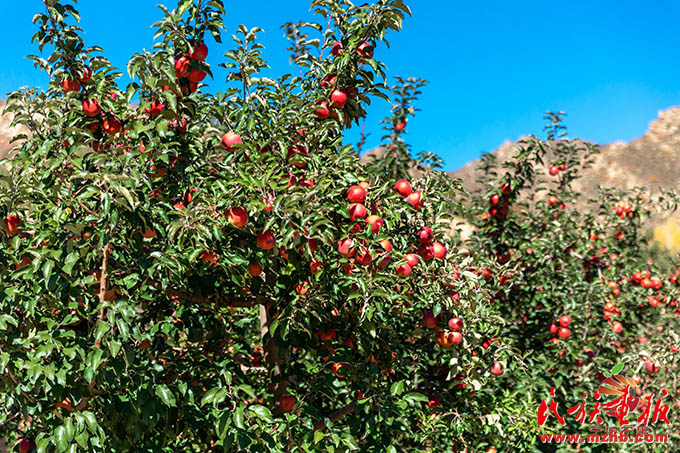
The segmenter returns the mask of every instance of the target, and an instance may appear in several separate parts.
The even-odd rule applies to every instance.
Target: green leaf
[[[156,386],[155,393],[162,401],[166,405],[170,407],[176,406],[176,401],[174,396],[171,390],[164,384],[160,384]]]
[[[245,429],[244,418],[243,410],[242,406],[238,406],[234,412],[234,422],[236,426],[240,429]]]
[[[426,402],[430,399],[421,393],[415,392],[410,392],[405,395],[402,399],[407,402],[410,403],[422,402]]]
[[[404,387],[404,383],[403,381],[400,381],[393,383],[390,389],[390,393],[394,395],[400,395],[403,391]]]
[[[53,435],[53,439],[58,451],[65,451],[68,447],[68,441],[66,437],[66,431],[64,426],[58,426],[54,431]]]
[[[264,406],[260,405],[254,405],[249,408],[250,411],[255,413],[258,417],[262,419],[268,423],[272,423],[272,415],[269,409]]]
[[[619,363],[615,365],[612,370],[612,375],[616,375],[620,373],[624,367],[624,363]]]
[[[78,260],[79,256],[79,252],[77,251],[73,251],[65,258],[63,266],[61,268],[62,271],[71,276],[71,272],[74,265]]]

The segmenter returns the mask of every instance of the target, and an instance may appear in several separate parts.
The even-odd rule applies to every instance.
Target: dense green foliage
[[[541,448],[537,433],[586,431],[580,426],[538,425],[535,411],[554,386],[562,408],[571,407],[596,390],[604,374],[622,362],[625,373],[642,375],[640,394],[668,389],[667,405],[677,399],[678,293],[674,280],[656,283],[636,273],[647,269],[660,278],[672,271],[650,262],[640,231],[651,206],[673,211],[675,196],[651,200],[642,191],[626,194],[607,189],[585,209],[576,209],[578,196],[570,186],[597,149],[562,137],[561,116],[553,114],[546,139],[532,138],[520,144],[515,158],[499,171],[492,158],[484,159],[484,191],[470,195],[442,171],[440,158],[424,152],[414,161],[404,135],[424,80],[398,78],[391,88],[378,52],[388,33],[398,31],[409,8],[400,0],[383,0],[357,7],[345,0],[314,0],[311,6],[324,23],[285,24],[298,74],[272,79],[258,76],[265,65],[255,29],[239,28],[224,63],[210,67],[206,61],[219,61],[203,43],[209,38],[220,42],[224,9],[221,1],[182,0],[155,25],[157,42],[152,51],[134,55],[127,68],[133,82],[121,90],[118,73],[98,48],[84,45],[72,1],[45,0],[46,13],[36,15],[38,45],[50,58],[31,57],[52,79],[48,90],[24,89],[10,95],[7,109],[31,134],[17,138],[12,156],[0,163],[0,216],[7,226],[0,240],[0,433],[24,451],[338,451],[530,451]],[[383,139],[384,154],[362,165],[357,146],[343,142],[343,131],[360,123],[372,98],[392,101]],[[226,71],[228,90],[215,95],[203,93],[201,88]],[[564,315],[570,315],[569,337],[559,338],[549,327]],[[466,219],[476,227],[464,238],[452,226]],[[671,409],[673,425],[654,425],[677,438],[678,425]],[[555,174],[544,177],[545,165],[559,167]],[[646,360],[660,368],[647,375]]]

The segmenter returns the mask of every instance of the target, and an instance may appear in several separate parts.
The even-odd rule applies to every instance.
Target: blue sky
[[[659,110],[680,104],[680,48],[677,29],[680,18],[680,2],[673,0],[639,1],[573,0],[566,2],[487,0],[406,0],[413,12],[401,32],[387,36],[392,48],[378,47],[376,56],[386,62],[392,75],[426,78],[430,81],[417,105],[422,111],[407,124],[408,139],[416,151],[434,151],[445,159],[447,170],[455,170],[484,152],[493,150],[503,142],[530,133],[541,134],[544,110],[565,110],[570,134],[604,144],[617,140],[628,141],[642,135]],[[151,24],[162,15],[156,3],[175,4],[169,0],[118,0],[108,2],[81,0],[79,7],[87,43],[102,46],[113,63],[122,69],[130,56],[139,49],[152,47]],[[218,90],[224,83],[225,70],[215,67],[231,44],[229,37],[239,23],[265,28],[260,40],[266,47],[264,54],[275,74],[290,72],[281,23],[309,18],[308,0],[266,1],[257,3],[226,0],[227,12],[224,45],[208,42],[211,52],[208,59],[217,75],[211,86]],[[3,2],[5,37],[0,44],[0,97],[22,85],[45,86],[46,80],[24,56],[38,51],[29,41],[35,30],[30,18],[43,7],[41,1]],[[377,99],[370,110],[365,130],[373,132],[367,146],[377,146],[381,132],[378,124],[390,107]]]

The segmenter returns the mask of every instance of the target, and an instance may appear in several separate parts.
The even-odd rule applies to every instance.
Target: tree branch
[[[153,280],[149,280],[148,284],[158,290],[169,296],[175,296],[181,299],[195,304],[208,305],[215,305],[239,308],[249,308],[265,303],[260,297],[245,299],[222,295],[217,295],[209,297],[206,297],[169,287],[165,288],[161,283]]]
[[[345,406],[333,412],[319,421],[314,424],[314,431],[319,430],[325,430],[326,428],[325,420],[326,418],[333,422],[337,421],[355,410],[357,401],[353,401]]]

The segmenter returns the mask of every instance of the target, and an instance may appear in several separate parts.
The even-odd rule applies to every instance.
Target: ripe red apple
[[[552,165],[551,167],[550,165],[549,171],[550,175],[552,175],[554,176],[558,174],[560,169],[559,168],[559,167]]]
[[[499,195],[494,193],[494,194],[491,195],[490,200],[490,204],[495,206],[496,205],[499,203],[500,199]]]
[[[70,78],[64,80],[61,85],[64,93],[72,92],[76,92],[80,91],[81,87],[80,83],[75,79],[70,79]]]
[[[623,327],[621,323],[619,321],[615,321],[612,326],[612,330],[613,332],[618,334],[622,332],[623,331]]]
[[[329,328],[325,333],[323,332],[319,332],[319,337],[321,341],[335,341],[337,337],[337,333],[334,328]]]
[[[288,413],[292,411],[296,403],[296,399],[294,396],[290,395],[284,395],[280,397],[279,406],[282,413]]]
[[[645,362],[645,367],[648,373],[652,374],[656,374],[658,372],[660,368],[653,362],[649,360]]]
[[[344,91],[337,89],[335,89],[332,93],[331,95],[332,107],[339,108],[341,108],[346,104],[347,100],[347,95]]]
[[[387,252],[391,252],[393,249],[392,245],[390,241],[386,239],[379,241],[379,243],[383,249]]]
[[[418,256],[414,254],[408,254],[404,256],[404,260],[405,259],[407,264],[412,268],[416,266],[418,264],[419,260]]]
[[[323,101],[319,103],[318,102],[317,107],[314,111],[314,113],[318,119],[327,119],[330,115],[331,113],[330,108],[327,102]]]
[[[503,374],[505,372],[504,371],[501,365],[498,361],[494,361],[493,368],[492,366],[491,373],[494,375],[499,376]]]
[[[323,77],[319,85],[323,88],[335,88],[335,86],[337,82],[337,74],[328,74]]]
[[[331,49],[331,54],[334,56],[342,56],[344,53],[343,44],[339,41],[335,41],[332,46]]]
[[[29,439],[21,439],[18,445],[19,447],[19,453],[29,453],[36,449],[36,445],[34,441]]]
[[[216,266],[219,258],[219,255],[218,255],[211,251],[210,252],[206,251],[205,251],[201,254],[200,258],[203,263],[209,263],[213,265],[214,266]]]
[[[362,246],[363,247],[359,247],[357,252],[356,253],[356,262],[361,265],[366,266],[370,265],[372,261],[372,256],[370,252],[367,248]]]
[[[372,233],[378,234],[383,224],[382,220],[379,216],[375,215],[371,215],[366,218],[366,224],[370,226]]]
[[[555,196],[552,195],[548,197],[547,202],[548,200],[548,205],[552,207],[552,206],[556,206],[559,202],[558,198]]]
[[[121,121],[117,117],[113,117],[105,120],[102,125],[102,129],[107,133],[112,135],[116,134],[121,131],[122,127]]]
[[[567,315],[563,315],[563,316],[559,318],[559,322],[560,326],[565,327],[569,327],[571,320],[569,316]]]
[[[21,223],[21,219],[16,215],[9,215],[5,220],[5,230],[9,237],[13,237],[17,235],[20,231],[18,227]]]
[[[432,243],[432,244],[434,255],[435,258],[440,259],[444,259],[446,255],[447,251],[447,250],[446,246],[445,246],[439,242],[436,241]]]
[[[227,210],[227,218],[230,223],[237,228],[241,228],[247,223],[248,217],[248,213],[244,208],[239,206],[239,207],[232,208]]]
[[[420,229],[417,233],[417,237],[420,243],[423,244],[429,244],[433,239],[434,235],[432,229],[426,226],[424,226],[420,228]]]
[[[83,114],[87,117],[93,117],[97,116],[101,113],[101,109],[99,105],[97,100],[93,99],[84,99],[82,102],[82,106]]]
[[[363,203],[366,197],[367,193],[366,189],[359,185],[353,185],[348,189],[347,196],[347,200],[351,203]]]
[[[149,113],[151,117],[156,117],[162,113],[166,106],[166,104],[157,100],[153,102],[152,102],[149,109]]]
[[[207,45],[203,42],[199,42],[194,46],[194,50],[190,55],[191,60],[204,61],[207,57],[208,53],[208,49]]]
[[[230,131],[223,135],[221,140],[223,149],[229,149],[238,144],[242,143],[241,136],[232,131]]]
[[[250,263],[248,267],[248,271],[251,276],[255,277],[259,276],[262,272],[262,266],[257,262],[252,262],[254,263]]]
[[[433,409],[437,408],[440,404],[441,403],[441,399],[439,396],[435,395],[429,398],[428,405],[429,408]]]
[[[436,327],[437,325],[437,319],[434,315],[432,311],[427,311],[423,316],[423,325],[428,328],[432,329]]]
[[[346,257],[351,257],[355,254],[354,245],[354,241],[350,238],[345,238],[345,239],[338,241],[338,252],[342,255]]]
[[[452,345],[456,345],[461,343],[463,338],[462,334],[459,332],[455,331],[453,332],[449,332],[448,335],[449,341]]]
[[[424,244],[419,247],[419,248],[417,252],[418,254],[423,260],[428,261],[432,260],[434,257],[434,248],[432,244]]]
[[[449,327],[452,331],[457,332],[462,330],[463,326],[463,321],[461,318],[457,317],[452,317],[454,318],[449,319],[448,324]]]
[[[374,54],[374,49],[373,45],[366,41],[365,41],[357,48],[357,52],[361,57],[372,58]]]
[[[258,247],[264,250],[268,250],[272,249],[275,245],[276,241],[274,233],[269,230],[258,234],[256,240]]]
[[[196,84],[202,81],[207,75],[207,73],[201,69],[195,68],[196,69],[191,69],[187,77],[189,81]]]
[[[349,208],[349,212],[350,220],[354,220],[358,218],[365,218],[367,215],[367,210],[365,206],[363,204],[359,203],[352,203]]]
[[[191,62],[190,58],[186,55],[181,55],[175,58],[175,74],[177,78],[182,78],[186,77],[189,73],[191,69]]]
[[[396,192],[400,194],[403,197],[407,197],[412,194],[412,189],[411,185],[408,180],[402,179],[401,179],[396,182],[394,187]]]
[[[93,73],[91,68],[89,66],[85,66],[83,71],[81,72],[79,78],[78,76],[78,81],[82,84],[87,83],[91,78]]]
[[[411,204],[415,209],[419,210],[422,205],[422,193],[420,192],[414,192],[407,196],[406,199],[407,203]]]
[[[549,332],[552,334],[554,334],[558,332],[558,327],[555,323],[551,324],[549,328]]]
[[[398,275],[404,277],[410,275],[411,271],[411,267],[406,263],[404,263],[396,267],[397,276]]]
[[[558,336],[565,339],[569,337],[570,335],[570,331],[568,328],[564,327],[563,327],[559,329]]]

